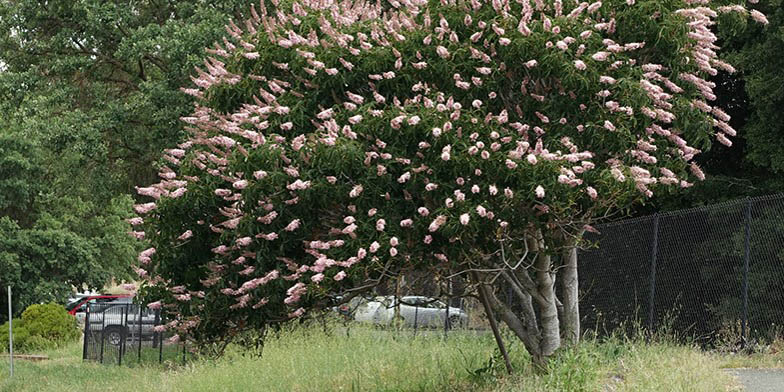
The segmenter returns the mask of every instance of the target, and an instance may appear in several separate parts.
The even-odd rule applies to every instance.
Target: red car
[[[77,316],[77,313],[83,313],[86,311],[88,303],[95,303],[110,302],[122,298],[131,298],[132,294],[99,294],[97,295],[89,295],[80,297],[67,303],[65,307],[69,314],[73,316]]]

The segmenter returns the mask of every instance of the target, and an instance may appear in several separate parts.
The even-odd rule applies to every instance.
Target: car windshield
[[[78,298],[70,300],[65,306],[65,308],[67,311],[71,311],[72,310],[83,301],[84,298],[82,297],[80,298]]]

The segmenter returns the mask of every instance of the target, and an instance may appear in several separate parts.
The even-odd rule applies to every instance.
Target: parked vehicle
[[[107,343],[117,346],[125,339],[140,340],[152,340],[155,336],[154,327],[160,323],[159,315],[154,311],[131,302],[131,298],[121,298],[109,303],[90,306],[85,327],[92,334],[101,334]]]
[[[87,303],[104,303],[114,301],[124,298],[132,298],[132,294],[87,294],[83,295],[79,295],[75,298],[71,298],[65,306],[68,313],[75,317],[79,323],[83,323],[85,319],[85,313],[87,309]]]
[[[454,307],[449,307],[440,300],[422,296],[404,296],[399,299],[399,314],[404,324],[408,326],[443,328],[448,318],[448,326],[452,328],[466,326],[469,318],[464,310]],[[395,317],[396,305],[395,296],[381,296],[360,302],[353,314],[353,318],[358,321],[384,325],[392,323]]]

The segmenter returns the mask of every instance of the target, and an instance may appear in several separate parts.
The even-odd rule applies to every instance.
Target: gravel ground
[[[739,369],[732,369],[728,371],[734,375],[743,386],[747,392],[784,392],[784,369],[755,369],[741,368]]]

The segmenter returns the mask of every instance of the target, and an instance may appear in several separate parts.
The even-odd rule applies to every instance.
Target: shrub
[[[48,304],[35,304],[28,307],[22,314],[22,319],[13,319],[14,347],[15,351],[26,352],[60,347],[77,339],[80,334],[75,319],[67,313],[62,306],[54,303]],[[6,322],[0,328],[0,346],[4,351],[8,349],[8,323]]]

